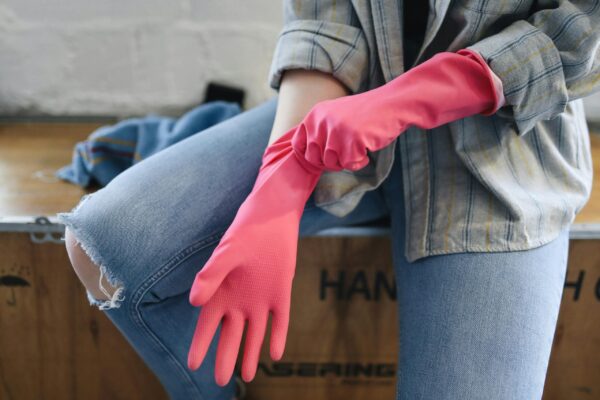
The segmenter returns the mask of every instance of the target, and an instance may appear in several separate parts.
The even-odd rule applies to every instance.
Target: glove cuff
[[[490,85],[490,95],[493,100],[493,104],[491,108],[480,113],[483,115],[488,116],[493,115],[505,102],[503,93],[502,82],[493,72],[481,55],[476,51],[469,49],[462,49],[456,52],[457,54],[465,56],[479,63],[482,67],[482,71],[485,75]]]

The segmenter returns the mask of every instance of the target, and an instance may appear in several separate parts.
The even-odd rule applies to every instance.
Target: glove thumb
[[[203,305],[211,298],[227,276],[233,269],[239,266],[239,262],[235,256],[236,252],[231,246],[229,242],[225,238],[217,247],[202,269],[197,273],[189,295],[189,302],[194,306],[199,306]]]

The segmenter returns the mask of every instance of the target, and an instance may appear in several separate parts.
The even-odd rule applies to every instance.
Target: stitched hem
[[[406,259],[411,263],[423,258],[430,256],[445,255],[449,255],[459,253],[486,253],[523,251],[532,250],[550,243],[558,238],[566,230],[570,230],[570,223],[569,225],[555,231],[551,234],[541,237],[536,240],[526,241],[521,244],[511,243],[496,245],[490,245],[489,247],[481,246],[453,246],[446,249],[436,249],[428,251],[411,251],[408,248],[405,254]]]

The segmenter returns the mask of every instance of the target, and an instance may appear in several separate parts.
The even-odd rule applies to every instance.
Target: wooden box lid
[[[83,194],[95,191],[98,187],[85,190],[77,185],[56,178],[53,173],[61,167],[71,163],[74,146],[77,142],[86,140],[90,133],[105,123],[95,122],[2,122],[0,128],[0,224],[30,223],[33,217],[46,216],[50,222],[56,222],[55,213],[72,210]],[[600,134],[591,133],[591,140],[594,164],[594,184],[591,197],[585,207],[576,217],[572,232],[581,237],[600,238]]]

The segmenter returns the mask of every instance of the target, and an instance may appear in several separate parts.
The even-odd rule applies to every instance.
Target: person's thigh
[[[399,352],[397,380],[397,398],[404,400],[430,399],[435,400],[481,399],[490,400],[520,399],[529,400],[541,398],[562,296],[567,265],[569,241],[569,230],[565,229],[557,239],[545,245],[527,251],[476,253],[459,253],[426,257],[409,264],[404,255],[405,231],[404,206],[401,198],[402,180],[397,168],[386,184],[386,197],[390,198],[393,244],[393,260],[397,285],[399,326]]]
[[[216,343],[215,339],[200,370],[192,373],[186,368],[187,352],[200,309],[190,305],[188,299],[189,291],[195,275],[208,259],[235,216],[237,210],[252,189],[270,134],[278,101],[276,96],[270,100],[183,140],[151,156],[121,173],[106,186],[82,200],[72,212],[59,214],[58,218],[73,232],[86,252],[115,286],[122,288],[112,303],[99,302],[88,294],[91,303],[104,306],[107,314],[160,379],[172,398],[227,398],[232,389],[231,385],[224,389],[218,388],[214,382],[213,373]],[[340,219],[316,207],[311,195],[302,218],[301,229],[304,234],[329,227],[358,223],[378,218],[385,213],[378,191],[368,193],[353,212]]]
[[[116,280],[126,281],[144,280],[151,270],[167,263],[170,259],[189,246],[207,240],[225,230],[232,220],[240,204],[250,191],[258,171],[262,153],[267,143],[275,112],[276,97],[267,102],[210,127],[158,152],[125,170],[104,187],[85,197],[71,213],[58,214],[58,218],[73,231],[97,264],[102,264]],[[125,295],[132,288],[125,287]]]
[[[541,399],[564,285],[568,248],[568,230],[565,230],[555,241],[532,250],[503,253],[464,253],[429,257],[411,264],[400,261],[396,264],[400,328],[400,346],[398,399]]]

